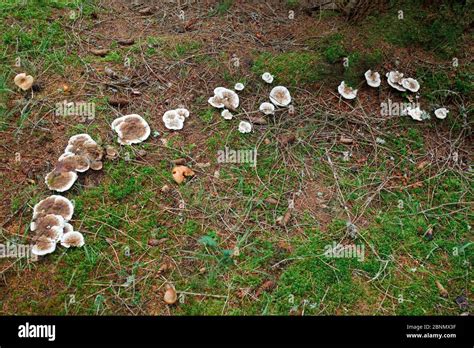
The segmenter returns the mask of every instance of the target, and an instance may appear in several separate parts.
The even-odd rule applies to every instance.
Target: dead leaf
[[[90,51],[93,55],[100,56],[102,57],[107,55],[109,53],[109,49],[101,48],[103,49],[95,49],[94,48],[90,49]]]
[[[448,292],[438,280],[436,280],[435,283],[439,291],[441,296],[444,297],[448,297],[449,293]]]

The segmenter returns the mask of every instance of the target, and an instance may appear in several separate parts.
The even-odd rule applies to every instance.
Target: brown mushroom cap
[[[129,145],[139,143],[147,139],[151,132],[150,128],[147,122],[139,115],[135,114],[123,116],[114,120],[111,125],[112,129],[118,134],[118,142],[123,145]]]
[[[33,219],[46,215],[51,214],[58,215],[62,216],[65,221],[68,221],[73,217],[74,207],[71,201],[66,198],[62,196],[57,195],[53,195],[44,199],[35,205],[33,213]]]
[[[34,78],[30,75],[26,75],[26,73],[20,73],[15,76],[14,81],[15,84],[24,91],[28,90],[32,87],[34,82]]]
[[[35,242],[35,243],[32,249],[32,254],[40,256],[45,255],[54,252],[54,251],[56,247],[56,242],[45,236],[40,236]]]
[[[87,156],[80,155],[76,155],[68,153],[64,153],[66,154],[61,155],[56,165],[56,170],[64,172],[73,171],[84,172],[88,170],[90,166],[90,162]]]
[[[46,184],[50,190],[54,190],[58,192],[62,192],[66,191],[71,188],[74,183],[77,179],[77,174],[73,171],[65,171],[63,172],[56,169],[46,175],[45,180]]]
[[[58,241],[62,237],[64,226],[64,219],[59,215],[49,214],[38,218],[30,224],[30,229],[35,232],[34,240],[37,240],[39,237],[44,236],[54,241]]]
[[[72,247],[80,247],[84,245],[84,238],[82,234],[80,232],[76,231],[72,231],[64,234],[61,239],[61,245],[67,248]]]

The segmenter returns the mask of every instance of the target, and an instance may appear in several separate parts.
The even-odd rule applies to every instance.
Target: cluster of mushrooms
[[[68,248],[73,247],[81,247],[85,244],[83,235],[79,232],[74,230],[73,226],[69,222],[74,214],[74,204],[68,199],[59,195],[52,195],[44,199],[34,206],[32,221],[30,225],[30,230],[34,232],[32,252],[34,255],[41,256],[54,252],[58,241],[64,247]]]
[[[85,172],[90,169],[95,170],[101,170],[103,165],[102,163],[103,151],[102,147],[95,142],[88,134],[77,134],[70,138],[64,152],[59,158],[53,170],[45,176],[45,183],[49,189],[59,192],[63,192],[69,190],[77,179],[79,173]]]
[[[218,87],[214,89],[214,95],[208,99],[208,103],[215,108],[222,108],[221,116],[227,120],[231,120],[233,117],[232,111],[234,111],[238,108],[240,100],[238,94],[232,90],[222,87]],[[270,102],[265,102],[260,105],[259,110],[266,115],[272,115],[275,111],[275,106],[284,107],[288,106],[291,102],[291,96],[287,88],[283,86],[275,86],[270,93]],[[238,128],[239,132],[244,133],[250,133],[252,130],[252,123],[245,121],[240,121]],[[268,72],[265,72],[262,76],[262,78],[266,83],[271,84],[275,77]],[[234,85],[234,91],[242,91],[245,87],[241,82]]]
[[[398,71],[391,71],[386,74],[388,84],[393,88],[399,91],[404,92],[409,91],[415,93],[419,91],[420,85],[416,79],[404,77],[404,74]],[[430,118],[429,114],[418,106],[413,108],[409,106],[402,111],[402,115],[408,115],[417,121],[422,121]],[[346,99],[351,100],[356,98],[358,90],[351,87],[346,84],[343,80],[338,87],[338,91],[341,96]],[[364,73],[367,84],[371,87],[378,88],[381,84],[381,78],[379,73],[369,70]],[[445,108],[439,108],[434,111],[435,116],[440,119],[444,119],[450,111]]]

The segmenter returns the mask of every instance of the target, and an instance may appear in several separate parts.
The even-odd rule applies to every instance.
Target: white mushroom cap
[[[226,88],[222,87],[218,87],[214,89],[214,96],[208,99],[208,103],[217,108],[225,108],[230,110],[234,110],[238,108],[239,104],[239,97],[236,92]]]
[[[271,84],[273,81],[274,80],[274,76],[269,73],[270,72],[266,72],[262,74],[261,78],[267,83]]]
[[[177,110],[170,110],[166,112],[165,112],[162,118],[166,128],[168,129],[175,130],[179,130],[183,128],[184,124],[185,116],[177,112]]]
[[[33,84],[34,80],[34,78],[30,75],[26,75],[26,73],[20,73],[15,76],[14,81],[15,84],[24,91],[25,91],[31,88]]]
[[[274,114],[275,110],[275,106],[273,104],[268,102],[265,102],[260,105],[259,110],[265,114],[265,115],[269,115]]]
[[[61,239],[61,245],[67,248],[72,247],[81,247],[85,244],[84,237],[80,232],[76,231],[71,231],[73,232],[68,232],[63,235]]]
[[[405,78],[401,80],[401,83],[404,88],[412,92],[416,92],[419,90],[420,86],[419,82],[416,80],[412,78]]]
[[[281,106],[284,107],[290,104],[292,99],[290,93],[286,87],[282,86],[276,86],[271,90],[270,95],[270,99],[273,104],[277,106]]]
[[[439,108],[434,111],[435,116],[439,119],[444,119],[446,118],[449,111],[448,109],[443,107],[444,108]]]
[[[245,87],[244,84],[240,83],[236,83],[234,87],[234,89],[238,91],[242,91]]]
[[[46,215],[50,214],[61,215],[65,221],[69,221],[72,217],[74,212],[74,206],[70,200],[65,197],[58,195],[52,195],[42,200],[34,206],[33,213],[33,219],[37,218],[41,215]]]
[[[400,91],[406,91],[406,89],[401,85],[403,77],[403,73],[401,73],[397,71],[390,71],[390,72],[386,74],[387,80],[390,86]]]
[[[224,119],[229,120],[231,120],[233,118],[233,114],[230,111],[226,109],[224,109],[221,113],[221,115]]]
[[[374,87],[379,87],[381,83],[381,81],[380,74],[377,72],[372,72],[372,70],[367,70],[364,75],[369,86]]]
[[[245,121],[241,121],[239,124],[239,125],[238,129],[240,133],[250,133],[252,129],[252,126],[249,122]]]
[[[412,117],[412,119],[419,121],[423,121],[423,113],[425,112],[418,107],[414,108],[408,107],[407,110],[407,114]]]
[[[56,242],[44,236],[40,236],[36,241],[31,251],[33,255],[42,256],[54,252],[56,248]]]
[[[70,189],[78,177],[76,172],[72,171],[67,171],[63,172],[54,170],[47,174],[45,178],[45,182],[48,188],[55,191],[60,192],[64,192]]]
[[[131,114],[119,118],[114,120],[111,125],[112,129],[118,134],[118,142],[123,145],[129,145],[143,142],[145,140],[150,136],[151,130],[148,124],[140,115],[136,114]]]
[[[346,81],[342,81],[338,87],[338,91],[340,95],[346,99],[350,99],[348,100],[354,99],[356,98],[358,90],[346,85],[345,82]]]

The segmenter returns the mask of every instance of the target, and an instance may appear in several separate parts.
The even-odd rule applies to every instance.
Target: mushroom
[[[372,70],[367,70],[364,75],[366,79],[368,85],[372,87],[379,87],[381,83],[381,81],[380,74],[377,72],[372,72]]]
[[[45,182],[48,188],[55,191],[59,192],[63,192],[69,190],[77,179],[78,177],[76,172],[72,171],[61,171],[54,169],[53,171],[47,174],[45,178]]]
[[[123,145],[129,145],[143,142],[145,140],[148,138],[151,132],[150,128],[148,124],[140,115],[136,114],[132,114],[124,116],[118,118],[113,121],[111,126],[114,131],[118,134],[118,142]]]
[[[265,114],[265,115],[269,115],[274,114],[275,110],[275,106],[273,104],[268,102],[265,102],[260,105],[259,110]]]
[[[65,223],[64,218],[60,215],[51,214],[47,214],[35,220],[30,223],[30,230],[36,233],[37,238],[41,236],[45,236],[54,241],[59,241],[63,234],[64,225]]]
[[[72,217],[74,212],[74,206],[70,200],[62,196],[58,195],[52,195],[42,200],[34,206],[33,211],[33,219],[37,218],[44,215],[53,214],[62,216],[65,221],[69,221]]]
[[[166,112],[165,112],[162,118],[166,128],[172,130],[179,130],[183,128],[184,124],[185,117],[182,113],[181,115],[177,110],[170,110]]]
[[[416,80],[412,78],[405,78],[401,80],[402,87],[412,92],[416,92],[419,90],[420,86],[420,85],[417,80]]]
[[[83,172],[87,171],[90,167],[90,163],[89,159],[85,156],[72,154],[73,153],[65,153],[60,156],[56,165],[56,170],[63,171],[72,171]]]
[[[56,248],[56,242],[45,236],[40,236],[35,242],[35,243],[31,251],[33,255],[41,256],[54,252]]]
[[[196,173],[186,166],[180,165],[182,166],[177,166],[173,168],[172,172],[173,178],[174,179],[176,183],[181,184],[185,179],[185,177],[194,176],[195,174]]]
[[[401,73],[397,71],[390,71],[390,72],[386,74],[387,80],[390,86],[400,91],[406,91],[406,89],[401,85],[403,77],[403,73]]]
[[[29,90],[32,86],[34,81],[34,78],[30,75],[26,75],[26,73],[20,73],[15,76],[14,81],[15,84],[24,91],[25,91]]]
[[[418,107],[414,108],[409,107],[408,106],[406,110],[408,115],[412,117],[412,119],[419,121],[423,121],[425,112]]]
[[[224,119],[229,120],[231,120],[233,118],[233,114],[230,111],[226,109],[224,109],[221,113],[221,115]]]
[[[97,161],[101,161],[103,156],[103,151],[102,147],[95,142],[88,134],[79,134],[72,136],[69,140],[64,153],[67,154],[80,155],[86,157],[90,163],[91,169],[97,168],[97,165],[93,166],[92,163]]]
[[[94,161],[90,163],[90,169],[97,171],[102,169],[103,168],[103,164],[102,161]]]
[[[208,103],[217,108],[225,108],[231,110],[236,110],[239,105],[239,97],[236,92],[226,88],[222,87],[217,87],[214,91],[214,96],[208,99]]]
[[[61,244],[62,246],[67,248],[74,247],[81,247],[85,244],[84,237],[81,232],[75,231],[69,231],[62,236],[61,240]]]
[[[338,87],[338,91],[340,95],[346,99],[351,100],[356,98],[358,90],[351,87],[345,84],[345,81],[342,81]]]
[[[262,74],[261,78],[267,83],[271,84],[273,81],[274,80],[274,76],[269,73],[270,72],[266,72]]]
[[[167,284],[166,288],[168,289],[165,291],[164,298],[165,303],[171,305],[177,302],[177,295],[176,291],[172,285]]]
[[[444,108],[439,108],[434,111],[435,116],[439,119],[444,119],[446,118],[449,111],[448,109],[443,107]]]
[[[283,86],[276,86],[271,90],[270,94],[270,98],[271,102],[277,106],[281,106],[284,107],[290,104],[291,102],[291,96],[287,88]]]
[[[245,87],[244,84],[240,83],[236,83],[234,87],[234,89],[238,91],[242,91]]]
[[[238,129],[240,133],[250,133],[252,129],[252,125],[249,122],[245,121],[241,121],[239,124]]]

